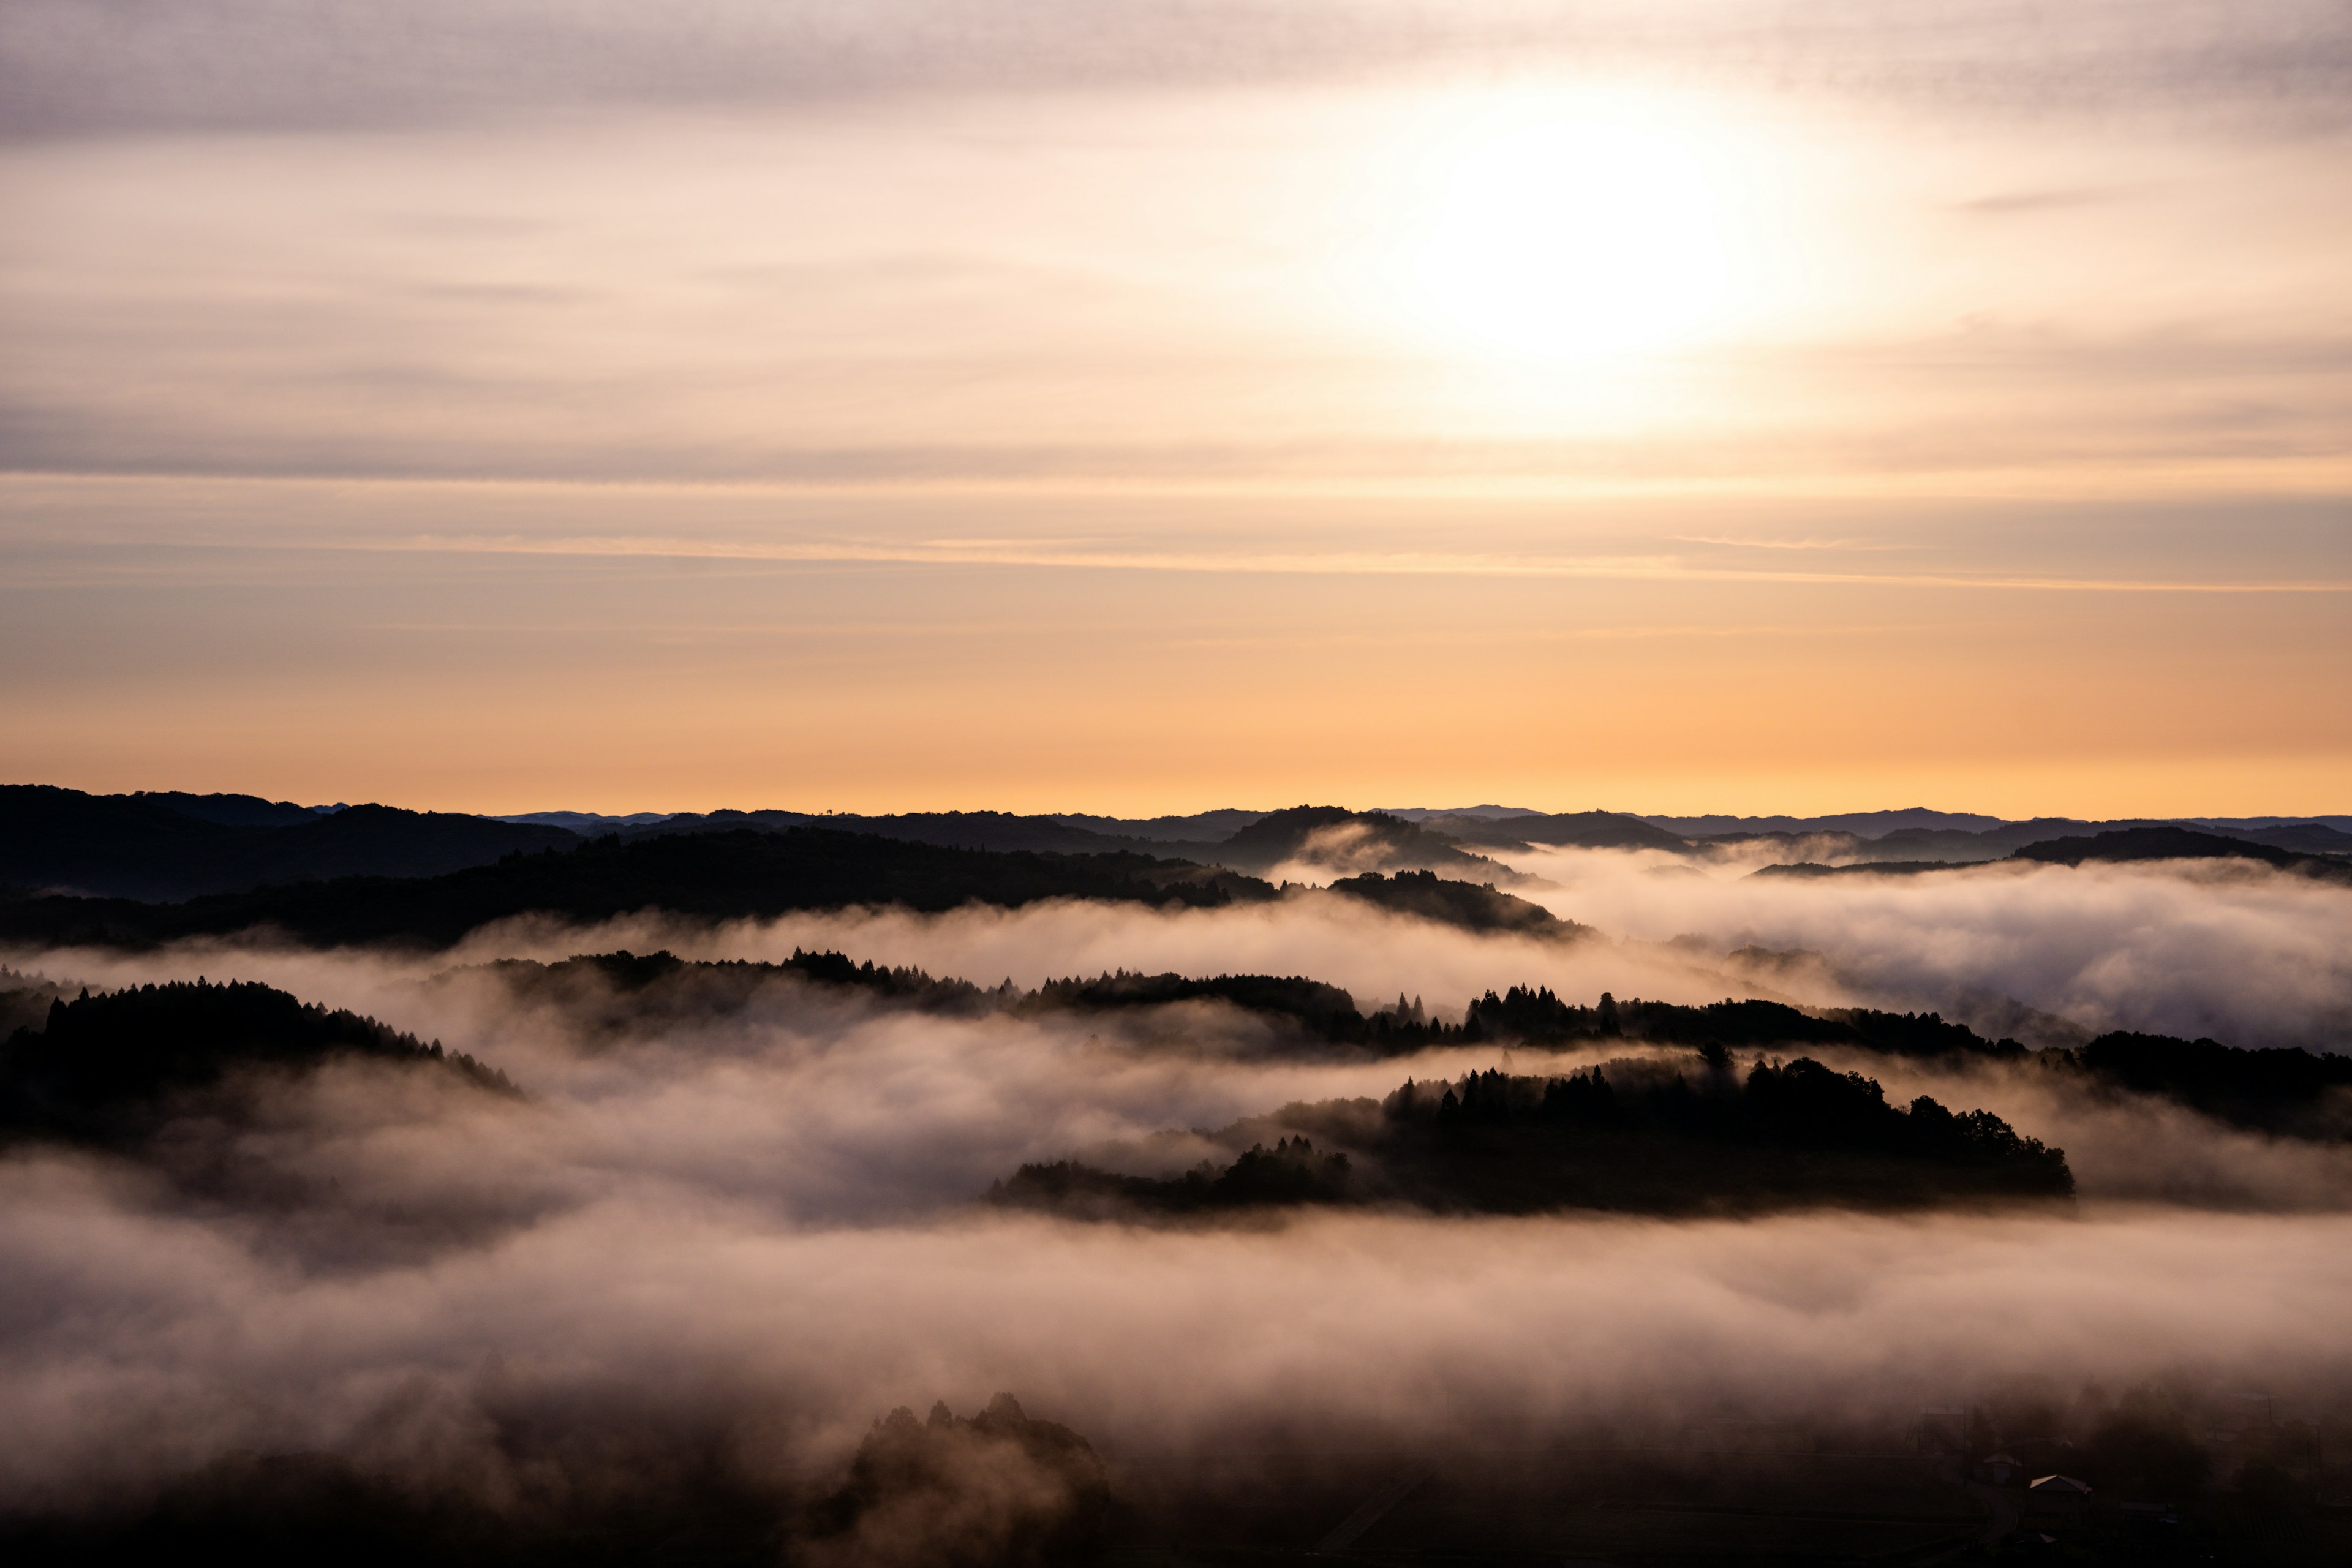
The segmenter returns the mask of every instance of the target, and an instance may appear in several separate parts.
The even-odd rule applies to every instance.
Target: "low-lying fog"
[[[503,1486],[480,1402],[519,1384],[549,1398],[615,1402],[677,1423],[716,1422],[743,1447],[743,1462],[790,1468],[835,1461],[881,1410],[944,1397],[964,1408],[1003,1387],[1115,1449],[1180,1447],[1265,1430],[1416,1443],[1618,1419],[1641,1428],[1731,1415],[1877,1415],[1970,1398],[1999,1380],[2039,1376],[2063,1390],[2167,1375],[2308,1397],[2341,1390],[2352,1363],[2339,1320],[2352,1291],[2352,1215],[2253,1216],[2135,1210],[2081,1223],[2051,1218],[1793,1216],[1749,1224],[1324,1217],[1256,1230],[1143,1231],[1013,1217],[944,1217],[886,1227],[797,1225],[744,1191],[694,1184],[671,1171],[590,1172],[580,1202],[488,1240],[362,1271],[311,1268],[239,1215],[171,1213],[99,1170],[46,1158],[0,1166],[0,1252],[8,1259],[0,1487],[13,1501],[89,1486],[131,1487],[233,1448],[327,1448],[455,1488]],[[495,1146],[483,1153],[493,1171],[535,1163]],[[464,1139],[405,1151],[457,1159]]]
[[[1572,943],[1452,931],[1321,894],[1269,904],[1171,912],[1067,901],[929,915],[858,909],[712,926],[647,916],[582,929],[522,919],[485,929],[450,957],[397,966],[402,974],[506,955],[557,959],[582,952],[667,948],[688,957],[779,960],[801,945],[994,984],[1129,969],[1146,972],[1303,973],[1347,988],[1367,1010],[1404,993],[1450,1015],[1486,989],[1543,984],[1586,1003],[1603,992],[1685,1004],[1755,994],[1810,1005],[1940,1010],[1993,1037],[2013,1033],[2035,1045],[2120,1028],[2333,1051],[2352,1038],[2352,890],[2244,862],[2063,867],[1999,864],[1914,876],[1752,879],[1747,868],[1705,868],[1646,852],[1548,850],[1513,858],[1528,879],[1507,889],[1596,930],[1593,938]],[[92,978],[192,976],[236,951],[237,973],[372,1011],[376,968],[195,943],[128,963],[105,953],[0,954],[0,961]]]
[[[1091,1226],[985,1211],[972,1200],[1021,1162],[1073,1155],[1161,1171],[1217,1152],[1202,1132],[1296,1100],[1364,1095],[1497,1063],[1493,1048],[1381,1061],[1269,1057],[1265,1025],[1217,1004],[1122,1016],[936,1016],[792,981],[741,1010],[613,1037],[565,1005],[519,1001],[484,960],[667,946],[685,956],[778,959],[808,946],[992,984],[1112,970],[1306,973],[1346,986],[1367,1009],[1402,992],[1450,1015],[1476,992],[1517,983],[1696,1003],[1738,993],[1917,1005],[1974,989],[2099,1028],[2120,1023],[2257,1044],[2326,1037],[2352,998],[2351,894],[2277,877],[2061,870],[1806,882],[1664,874],[1644,856],[1554,854],[1524,864],[1558,886],[1523,890],[1601,932],[1578,944],[1473,936],[1320,899],[1176,914],[1062,904],[929,917],[864,910],[701,929],[647,916],[584,931],[513,921],[447,954],[310,953],[209,942],[139,956],[88,950],[0,954],[15,967],[100,986],[184,976],[262,980],[477,1054],[524,1087],[520,1103],[385,1068],[345,1063],[268,1090],[251,1126],[191,1130],[147,1163],[19,1150],[0,1167],[0,1508],[125,1495],[232,1450],[320,1448],[490,1500],[520,1481],[485,1410],[518,1398],[625,1409],[720,1433],[733,1463],[782,1475],[824,1474],[892,1405],[974,1406],[998,1388],[1124,1452],[1342,1429],[1401,1440],[1760,1415],[1906,1412],[2022,1375],[2121,1385],[2154,1376],[2332,1400],[2352,1386],[2352,1149],[2257,1137],[2149,1101],[2074,1096],[2030,1068],[1829,1059],[1957,1107],[1985,1106],[2068,1152],[2084,1199],[2079,1214],[1873,1216],[1822,1212],[1745,1222],[1320,1215],[1212,1229]],[[1820,953],[1763,973],[1728,952],[1749,945]],[[1521,1073],[1596,1059],[1517,1052]]]
[[[1509,857],[1515,870],[1549,883],[1512,889],[1560,913],[1640,942],[1696,934],[1718,949],[1806,950],[1822,956],[1813,975],[1787,984],[1805,1001],[1833,1001],[1817,992],[1841,991],[1860,1005],[1966,1011],[1972,994],[1992,993],[2098,1032],[2118,1028],[2217,1038],[2232,1045],[2341,1049],[2352,1034],[2352,889],[2240,861],[2065,866],[2001,863],[1916,875],[1845,874],[1827,878],[1754,877],[1748,867],[1699,868],[1658,853],[1560,850]]]

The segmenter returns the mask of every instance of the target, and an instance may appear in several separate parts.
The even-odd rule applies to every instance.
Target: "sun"
[[[1717,192],[1696,151],[1669,132],[1621,118],[1536,118],[1469,139],[1439,174],[1432,200],[1405,247],[1405,273],[1418,315],[1446,338],[1489,352],[1546,360],[1624,353],[1669,346],[1703,325],[1725,301],[1727,271]]]

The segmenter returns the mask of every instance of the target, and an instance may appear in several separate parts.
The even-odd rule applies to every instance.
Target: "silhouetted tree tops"
[[[1029,1417],[1013,1394],[1001,1393],[976,1416],[960,1419],[940,1401],[920,1421],[904,1405],[877,1421],[862,1442],[843,1485],[813,1511],[810,1537],[823,1561],[827,1547],[841,1549],[849,1561],[932,1563],[944,1568],[1048,1568],[1093,1561],[1101,1547],[1112,1496],[1107,1469],[1090,1444],[1066,1426]]]
[[[2159,1095],[2234,1125],[2315,1140],[2352,1137],[2352,1058],[2286,1048],[2252,1050],[2155,1035],[2111,1033],[2075,1049],[2031,1051],[2012,1039],[1989,1040],[1934,1013],[1898,1014],[1864,1009],[1802,1010],[1770,1001],[1733,999],[1696,1006],[1601,996],[1591,1006],[1567,1003],[1546,986],[1488,991],[1466,1006],[1458,1024],[1434,1018],[1411,998],[1365,1016],[1342,989],[1304,976],[1146,974],[1118,970],[1095,978],[1050,979],[1032,992],[1006,984],[989,988],[910,968],[859,963],[839,953],[797,952],[782,964],[684,962],[668,953],[587,955],[552,965],[509,960],[488,966],[521,993],[561,999],[581,1017],[691,1019],[745,1006],[762,986],[785,978],[857,991],[887,1005],[966,1014],[1000,1010],[1032,1016],[1061,1011],[1112,1012],[1201,1002],[1229,1004],[1273,1026],[1258,1048],[1308,1054],[1404,1055],[1436,1047],[1480,1046],[1559,1047],[1616,1044],[1690,1047],[1720,1071],[1738,1054],[1834,1048],[1923,1060],[1981,1059],[2059,1075],[2088,1089]],[[606,994],[592,995],[577,983],[593,977],[608,984]]]
[[[1349,1161],[1345,1153],[1318,1153],[1304,1135],[1279,1138],[1274,1146],[1254,1145],[1223,1168],[1209,1161],[1172,1177],[1158,1178],[1117,1173],[1070,1161],[1022,1165],[1013,1177],[992,1184],[986,1200],[1002,1206],[1054,1208],[1108,1216],[1127,1208],[1173,1214],[1239,1209],[1252,1206],[1346,1203],[1358,1200]]]
[[[251,982],[213,985],[202,981],[142,986],[51,1003],[43,1028],[19,1028],[0,1047],[0,1130],[104,1140],[139,1132],[161,1102],[176,1094],[213,1088],[233,1073],[247,1069],[301,1070],[339,1056],[367,1058],[450,1071],[482,1088],[512,1094],[513,1085],[498,1070],[352,1012],[308,1005],[282,991]]]
[[[87,894],[140,899],[177,899],[313,879],[358,876],[429,877],[493,861],[507,853],[575,847],[579,837],[562,828],[457,814],[416,812],[373,804],[322,812],[238,795],[197,796],[170,792],[100,796],[45,785],[0,785],[0,885],[65,889]]]
[[[989,1190],[992,1204],[1105,1215],[1129,1209],[1178,1215],[1273,1205],[1395,1203],[1441,1211],[1529,1212],[1578,1206],[1656,1212],[1737,1212],[1817,1204],[1882,1207],[2071,1196],[2074,1183],[2063,1155],[1981,1109],[1955,1112],[1927,1096],[1895,1108],[1876,1081],[1802,1058],[1785,1063],[1757,1060],[1744,1075],[1700,1061],[1697,1070],[1634,1058],[1562,1076],[1513,1076],[1493,1068],[1439,1084],[1406,1081],[1371,1113],[1368,1101],[1286,1108],[1273,1121],[1318,1126],[1349,1142],[1346,1151],[1318,1152],[1304,1133],[1255,1145],[1222,1170],[1212,1162],[1167,1179],[1119,1174],[1069,1162],[1026,1165]]]
[[[772,834],[741,831],[668,836],[625,842],[612,835],[565,852],[520,853],[446,875],[413,878],[352,878],[209,896],[166,906],[116,900],[47,897],[0,900],[0,935],[51,942],[137,948],[191,935],[232,933],[261,926],[311,944],[385,943],[445,947],[489,921],[535,911],[590,921],[650,909],[713,919],[770,917],[797,910],[872,904],[937,912],[971,902],[1010,908],[1055,897],[1186,908],[1276,898],[1273,886],[1238,873],[1137,854],[1073,855],[972,850],[810,827]]]
[[[1405,870],[1386,878],[1376,872],[1333,881],[1329,890],[1388,910],[1479,932],[1510,932],[1561,940],[1590,936],[1591,929],[1559,918],[1539,905],[1499,891],[1491,885],[1439,877],[1430,870]]]

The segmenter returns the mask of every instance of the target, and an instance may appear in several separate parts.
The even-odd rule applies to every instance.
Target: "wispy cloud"
[[[1739,582],[1958,588],[2062,593],[2327,595],[2352,593],[2352,581],[2234,582],[2015,575],[1960,573],[1885,573],[1744,569],[1663,556],[1556,556],[1409,552],[1184,552],[1142,550],[1066,550],[1016,543],[981,546],[968,542],[819,541],[761,542],[669,537],[422,535],[322,546],[330,549],[488,554],[605,556],[794,562],[863,562],[920,564],[982,564],[1097,570],[1299,575],[1491,576]]]

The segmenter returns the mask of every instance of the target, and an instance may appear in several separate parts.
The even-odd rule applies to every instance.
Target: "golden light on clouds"
[[[349,795],[433,752],[413,802],[532,807],[589,775],[519,711],[598,713],[599,758],[640,724],[674,735],[573,805],[733,798],[799,805],[1207,805],[1232,795],[1486,795],[1500,752],[1528,805],[1661,802],[1866,807],[1952,777],[2000,810],[2336,810],[2352,778],[2343,585],[2352,582],[2352,205],[2336,200],[2352,129],[2284,18],[2090,8],[2035,23],[1961,7],[1929,26],[1753,29],[1738,7],[1470,8],[1444,21],[1344,5],[1214,40],[1148,6],[1117,28],[1046,16],[804,36],[784,13],[713,12],[717,54],[662,53],[600,12],[507,99],[415,62],[389,33],[321,78],[254,77],[269,36],[194,76],[167,54],[68,49],[17,68],[121,77],[1,115],[0,635],[12,673],[0,709],[27,768],[63,784],[261,788],[300,746],[143,744],[128,714],[169,710],[250,739],[278,711],[337,731],[325,668],[361,669],[410,721],[397,743],[355,728],[314,792]],[[457,676],[394,626],[500,626]],[[802,634],[838,597],[898,650]],[[1083,668],[1124,671],[1128,698],[1039,699]],[[1973,738],[1889,727],[1912,712],[1980,712]],[[989,725],[966,724],[968,671],[1004,683]],[[630,583],[688,642],[631,632]],[[1461,731],[1492,732],[1439,753],[1377,740]]]

